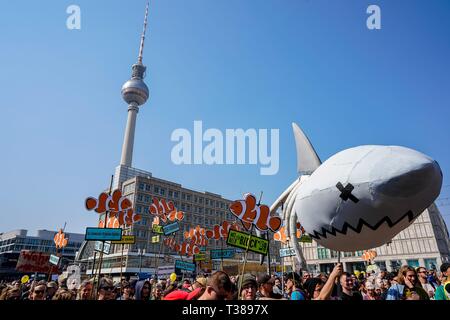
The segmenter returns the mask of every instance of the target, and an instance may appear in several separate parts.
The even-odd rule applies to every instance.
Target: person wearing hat
[[[256,280],[254,276],[250,274],[245,274],[243,277],[241,288],[240,297],[241,300],[256,300],[257,284]]]
[[[273,293],[273,288],[275,281],[275,279],[270,276],[271,275],[265,274],[258,278],[257,284],[258,282],[258,287],[257,300],[262,299],[262,300],[267,299],[281,299],[282,297],[281,295]]]

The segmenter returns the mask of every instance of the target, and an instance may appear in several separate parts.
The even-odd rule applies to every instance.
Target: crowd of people
[[[450,263],[443,263],[438,271],[434,270],[428,270],[424,267],[415,268],[408,266],[401,267],[398,273],[390,273],[382,270],[376,273],[355,272],[351,274],[343,271],[342,265],[338,263],[328,275],[323,273],[314,275],[306,271],[286,273],[279,277],[275,275],[246,273],[242,277],[230,275],[222,271],[218,271],[207,277],[202,275],[194,279],[178,279],[172,282],[168,279],[156,279],[138,280],[123,279],[115,284],[110,277],[104,276],[97,282],[90,280],[85,280],[76,288],[68,287],[65,279],[54,281],[30,281],[24,284],[18,281],[0,283],[0,300],[162,300],[268,300],[272,299],[293,300],[450,300]]]

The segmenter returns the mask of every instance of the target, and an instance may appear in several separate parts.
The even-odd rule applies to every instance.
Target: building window
[[[206,198],[205,201],[205,205],[209,205],[209,199]]]
[[[146,184],[145,186],[145,190],[149,192],[151,192],[151,185],[150,184]]]
[[[143,191],[145,187],[145,184],[143,183],[139,183],[139,190]]]
[[[202,204],[203,204],[203,197],[199,197],[199,203]]]
[[[390,266],[392,270],[392,271],[396,272],[401,268],[402,264],[400,260],[393,260],[391,261],[390,262]]]
[[[158,186],[154,186],[154,193],[159,194],[160,190],[159,192],[160,188]]]
[[[160,194],[164,196],[166,192],[166,190],[162,188],[160,190]]]
[[[191,206],[192,205],[188,204],[187,203],[186,208],[187,211],[191,211]]]
[[[143,199],[143,195],[142,194],[138,194],[138,201],[141,201],[142,203]]]
[[[436,270],[437,266],[437,260],[435,259],[424,259],[425,267],[426,268],[429,270]]]
[[[151,197],[148,195],[145,196],[145,201],[146,203],[150,203],[151,201]]]
[[[182,203],[181,206],[181,208],[183,211],[186,210],[186,207],[184,203]]]
[[[194,196],[194,203],[198,203],[198,197],[196,196]]]
[[[142,211],[142,207],[141,206],[137,206],[136,208],[136,212],[139,213],[143,212]]]
[[[173,191],[169,189],[168,193],[168,197],[172,198],[173,196]]]
[[[198,210],[198,211],[201,215],[203,212],[203,208],[199,207]]]
[[[415,268],[419,267],[419,263],[418,259],[411,259],[407,260],[407,265],[412,267]]]
[[[186,200],[189,201],[191,201],[192,196],[189,194],[186,195]]]
[[[178,191],[174,191],[174,198],[179,198],[179,192]]]
[[[329,251],[328,249],[324,248],[317,248],[318,255],[318,259],[321,260],[328,259],[330,258]]]
[[[186,200],[186,194],[185,193],[181,193],[181,198],[182,200]]]
[[[134,188],[135,184],[133,183],[131,184],[125,185],[124,190],[124,194],[126,194],[134,191]]]

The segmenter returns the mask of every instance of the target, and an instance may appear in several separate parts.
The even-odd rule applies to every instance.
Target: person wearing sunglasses
[[[98,296],[97,300],[114,300],[114,290],[115,288],[111,279],[104,277],[100,279],[99,287]]]
[[[46,298],[46,284],[40,282],[33,287],[32,287],[30,295],[30,300],[45,300]]]
[[[226,272],[220,271],[216,271],[212,276],[208,278],[207,282],[206,287],[203,293],[197,300],[225,300],[231,295],[232,291],[232,283],[230,278]]]
[[[419,267],[418,269],[417,267],[417,273],[418,279],[422,287],[428,294],[430,298],[433,298],[435,293],[435,288],[429,283],[428,278],[428,274],[427,269],[423,267]]]

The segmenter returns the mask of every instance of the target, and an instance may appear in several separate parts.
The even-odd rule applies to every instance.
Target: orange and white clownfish
[[[257,229],[261,231],[266,231],[269,229],[275,233],[281,226],[282,222],[281,218],[273,216],[270,216],[270,210],[268,206],[264,205],[257,205],[255,196],[249,193],[244,195],[244,200],[237,200],[231,203],[229,210],[239,219],[243,222],[245,228],[249,229],[253,223]]]

